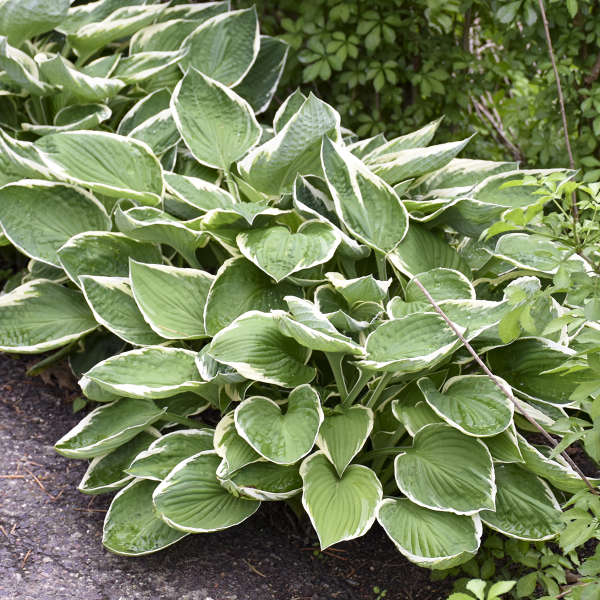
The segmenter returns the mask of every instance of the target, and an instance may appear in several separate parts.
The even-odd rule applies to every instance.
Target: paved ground
[[[377,526],[364,538],[339,545],[331,551],[314,556],[313,548],[316,538],[305,525],[296,523],[290,512],[278,503],[265,503],[255,516],[240,526],[220,533],[192,536],[156,555],[138,558],[122,558],[109,553],[100,546],[102,522],[109,498],[105,496],[91,498],[77,492],[76,486],[86,468],[83,462],[65,459],[54,452],[52,444],[81,417],[72,413],[69,398],[74,393],[24,375],[27,359],[16,359],[1,355],[0,364],[0,599],[15,600],[376,600],[373,586],[388,590],[384,600],[444,600],[447,596],[443,583],[430,583],[428,572],[405,561]]]

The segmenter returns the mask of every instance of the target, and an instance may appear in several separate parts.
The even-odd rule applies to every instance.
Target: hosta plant
[[[41,27],[21,23],[5,43],[6,98],[31,116],[31,122],[2,130],[0,220],[6,241],[30,259],[26,270],[10,280],[0,300],[0,349],[17,354],[53,351],[39,368],[67,355],[86,398],[97,406],[55,444],[63,456],[91,461],[78,489],[87,494],[116,493],[105,519],[103,542],[111,552],[136,556],[161,550],[189,534],[217,531],[241,523],[269,501],[286,501],[306,511],[323,547],[364,535],[377,520],[401,553],[419,565],[439,570],[467,562],[478,550],[484,526],[520,540],[552,540],[562,529],[560,500],[587,485],[559,455],[527,441],[532,421],[563,436],[585,426],[584,419],[568,419],[598,393],[598,364],[585,359],[600,347],[598,326],[552,277],[597,279],[589,260],[552,239],[526,231],[485,232],[508,213],[538,214],[551,197],[539,193],[543,181],[569,180],[569,171],[522,171],[514,164],[456,158],[469,141],[431,145],[439,120],[403,137],[360,140],[342,128],[336,108],[298,90],[281,104],[271,124],[257,118],[273,96],[286,51],[278,42],[260,36],[254,10],[228,11],[225,3],[186,5],[123,3],[102,0],[55,15],[46,2],[35,3]],[[3,18],[19,22],[10,2],[0,5]],[[482,372],[472,353],[484,357],[496,379]]]

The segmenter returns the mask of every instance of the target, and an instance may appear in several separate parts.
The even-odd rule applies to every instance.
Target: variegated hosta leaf
[[[153,207],[134,207],[123,212],[120,208],[115,211],[115,221],[118,229],[129,237],[140,241],[171,246],[181,254],[190,265],[197,266],[196,250],[208,242],[207,236],[188,227],[188,222],[183,222],[165,212]]]
[[[127,136],[138,127],[142,125],[147,121],[163,111],[169,109],[171,97],[169,90],[164,88],[155,91],[145,96],[133,105],[125,115],[121,119],[117,129],[118,135]]]
[[[164,409],[159,409],[152,401],[129,398],[121,398],[115,402],[103,405],[95,409],[85,417],[71,430],[62,437],[55,445],[55,450],[62,455],[72,458],[89,458],[101,455],[117,448],[135,437],[148,426],[162,418],[164,413]]]
[[[160,344],[163,340],[148,324],[141,313],[134,299],[128,279],[119,277],[87,276],[80,276],[80,282],[83,293],[97,321],[111,332],[132,345],[141,346]]]
[[[10,184],[0,188],[0,223],[5,234],[11,243],[27,256],[59,268],[62,268],[57,255],[58,249],[74,235],[87,231],[107,231],[111,229],[111,221],[103,206],[90,194],[83,189],[59,183],[29,180],[24,180],[17,184]]]
[[[556,536],[563,527],[559,505],[547,484],[541,480],[535,475],[514,464],[503,464],[495,466],[497,490],[495,511],[482,511],[480,515],[482,520],[487,526],[508,536],[519,539],[533,541],[538,541],[550,539]]]
[[[244,400],[235,410],[235,423],[238,433],[263,457],[276,464],[287,465],[295,463],[311,451],[315,443],[323,417],[319,395],[310,385],[301,385],[290,392],[284,414],[276,402],[266,397],[256,396]]]
[[[306,100],[307,98],[302,91],[298,88],[288,96],[281,105],[276,112],[273,121],[273,129],[276,135],[283,129],[288,122],[300,109]]]
[[[500,463],[522,463],[524,460],[519,447],[515,425],[513,424],[502,433],[491,437],[481,439],[487,446],[494,461]]]
[[[508,428],[511,424],[514,410],[513,404],[491,379],[486,375],[465,375],[451,378],[444,385],[440,393],[430,378],[423,378],[418,381],[418,385],[430,407],[449,424],[467,435],[479,437],[489,437],[497,435]],[[509,386],[505,384],[508,391]]]
[[[413,440],[413,447],[398,455],[395,460],[395,476],[398,487],[410,500],[427,508],[464,515],[471,515],[485,509],[494,509],[494,502],[496,491],[492,458],[486,446],[479,440],[465,435],[446,424],[429,424],[417,431]]]
[[[126,352],[109,358],[96,365],[86,373],[85,377],[95,382],[108,391],[132,398],[167,398],[179,392],[194,391],[200,393],[203,387],[210,385],[202,382],[195,364],[195,353],[185,349],[157,346]]]
[[[214,184],[199,178],[168,172],[164,176],[168,191],[181,201],[197,209],[200,213],[204,213],[216,208],[232,208],[235,202],[235,200],[231,194]]]
[[[94,330],[97,324],[81,293],[47,280],[35,280],[24,284],[11,291],[0,296],[0,350],[7,352],[24,353],[39,353],[60,347]]]
[[[212,17],[228,12],[230,9],[230,2],[227,0],[220,0],[216,1],[197,4],[193,3],[174,5],[166,9],[157,19],[159,22],[174,19],[186,19],[193,20],[198,25],[205,22]]]
[[[314,368],[305,366],[310,356],[310,350],[301,346],[292,338],[284,336],[280,331],[274,315],[251,310],[239,317],[228,326],[215,335],[210,346],[209,354],[218,361],[235,368],[243,377],[286,387],[294,387],[311,381],[315,375]]]
[[[358,405],[347,408],[338,407],[326,416],[320,428],[317,440],[317,445],[334,466],[340,478],[350,463],[362,448],[372,431],[374,420],[373,413],[370,408]]]
[[[400,243],[388,257],[391,264],[403,274],[409,277],[425,272],[437,267],[441,267],[457,270],[470,277],[471,271],[468,265],[452,247],[439,235],[435,234],[419,224],[412,222],[405,236]]]
[[[213,450],[213,431],[208,429],[191,429],[187,430],[181,430],[169,433],[155,440],[146,448],[140,450],[125,467],[126,472],[132,476],[159,481],[164,480],[171,470],[181,462],[194,455],[207,450]]]
[[[401,553],[411,561],[422,567],[433,569],[448,569],[464,563],[471,559],[479,548],[482,531],[481,522],[478,516],[465,516],[444,512],[433,511],[413,503],[407,499],[386,498],[381,504],[378,515],[378,521]]]
[[[335,469],[323,453],[319,451],[306,458],[301,465],[300,474],[304,482],[302,501],[318,536],[321,548],[324,549],[338,542],[352,539],[364,535],[373,524],[382,496],[382,487],[375,473],[370,469],[362,465],[352,465],[346,469],[342,477],[338,476]]]
[[[260,114],[266,111],[275,93],[285,66],[289,45],[281,39],[268,36],[260,36],[260,47],[255,61],[240,83],[236,85],[235,90],[239,95],[249,102],[256,114]]]
[[[141,123],[129,132],[128,136],[145,143],[149,146],[155,155],[160,156],[177,145],[181,138],[172,115],[171,111],[167,108],[152,116]]]
[[[207,337],[204,325],[204,312],[208,291],[215,277],[204,271],[187,268],[180,268],[164,265],[151,265],[131,260],[130,265],[130,278],[133,295],[139,308],[152,329],[165,339],[190,339]]]
[[[234,86],[244,79],[259,53],[260,43],[259,28],[256,9],[252,7],[244,10],[232,11],[214,17],[206,21],[190,34],[183,43],[182,48],[188,52],[181,63],[181,69],[185,72],[191,67],[226,86]]]
[[[162,262],[162,256],[158,248],[153,244],[136,241],[120,233],[91,231],[75,235],[59,249],[58,256],[62,266],[71,280],[79,285],[79,276],[84,275],[112,276],[125,277],[129,276],[129,258],[140,262],[157,263]]]
[[[274,311],[280,331],[285,335],[293,338],[300,344],[313,350],[328,352],[360,355],[364,355],[364,349],[350,338],[340,333],[332,324],[325,315],[321,313],[312,302],[292,296],[286,296],[285,299],[288,304],[291,317],[287,314],[280,311]]]
[[[340,219],[356,238],[367,245],[383,253],[389,253],[403,240],[408,228],[408,214],[394,191],[381,179],[375,175],[357,158],[344,148],[334,143],[328,138],[324,138],[321,157],[323,170]]]
[[[261,131],[250,105],[233,91],[202,73],[191,67],[174,90],[171,102],[171,109],[178,129],[186,145],[197,160],[208,167],[229,169],[231,163],[241,158],[259,140]]]
[[[366,161],[370,169],[390,185],[394,185],[407,179],[419,177],[443,167],[459,153],[467,144],[471,138],[457,142],[452,142],[426,147],[406,149],[384,153],[381,148],[377,149],[377,156],[370,156]]]
[[[326,273],[326,277],[337,292],[341,294],[348,304],[351,306],[359,302],[369,302],[382,303],[387,296],[392,280],[385,281],[377,280],[371,275],[361,277],[352,279],[346,279],[339,273],[332,272]]]
[[[408,302],[428,302],[426,297],[414,281],[416,279],[420,282],[434,299],[438,302],[451,299],[468,299],[475,300],[476,296],[474,288],[469,279],[462,273],[456,270],[440,267],[436,267],[426,272],[417,274],[408,283],[405,289],[405,300]]]
[[[43,161],[41,152],[33,143],[16,140],[0,129],[0,184],[2,185],[23,179],[51,179],[52,176],[48,168]]]
[[[193,32],[203,22],[194,20],[181,18],[174,18],[162,22],[158,22],[148,26],[140,30],[131,37],[129,44],[130,56],[134,56],[141,53],[172,52],[176,51],[180,49],[185,38]]]
[[[214,433],[214,448],[218,456],[223,459],[217,470],[217,476],[220,478],[228,478],[233,473],[245,466],[261,460],[261,456],[240,436],[236,428],[234,418],[234,413],[231,412],[224,415],[218,423]]]
[[[520,435],[518,435],[518,447],[522,455],[525,462],[524,468],[534,473],[550,483],[553,487],[573,494],[581,490],[586,489],[586,484],[580,476],[569,466],[561,462],[562,456],[554,460],[547,457],[539,450],[534,446],[530,444]],[[590,478],[592,485],[598,486],[599,480]]]
[[[74,131],[55,134],[43,137],[35,143],[43,152],[41,156],[47,167],[51,170],[55,178],[83,186],[110,197],[127,197],[149,205],[159,205],[163,191],[162,169],[158,161],[146,144],[133,139],[106,132]]]
[[[112,75],[129,85],[136,84],[146,80],[156,75],[181,61],[185,56],[185,51],[164,51],[144,52],[140,52],[120,60]]]
[[[99,124],[111,118],[112,112],[108,105],[93,103],[91,104],[82,104],[67,106],[56,113],[54,121],[54,125],[41,125],[30,123],[22,123],[21,126],[24,131],[28,131],[40,136],[69,131],[82,130],[82,129],[89,130],[95,129]]]
[[[0,35],[7,35],[11,44],[20,45],[24,40],[52,30],[64,20],[67,15],[70,4],[69,0],[4,0],[0,5]]]
[[[435,413],[423,398],[421,393],[408,393],[404,392],[401,398],[392,401],[392,410],[393,414],[398,421],[403,424],[409,434],[414,437],[419,430],[425,426],[436,423],[444,423],[444,420]],[[415,384],[411,383],[406,390],[410,390]]]
[[[278,282],[298,271],[310,268],[328,261],[332,258],[340,242],[340,237],[336,230],[329,225],[319,221],[310,221],[302,224],[295,234],[286,227],[282,226],[274,226],[263,229],[254,229],[238,234],[237,241],[239,248],[243,255]]]
[[[238,164],[241,175],[256,189],[270,195],[278,195],[282,192],[290,190],[297,174],[317,174],[321,171],[319,158],[322,136],[331,136],[337,141],[340,137],[340,116],[332,107],[318,99],[311,93],[294,114],[290,115],[284,126],[277,128],[277,136],[251,151],[245,159]]]
[[[203,451],[179,463],[159,485],[153,493],[153,502],[161,518],[170,526],[180,530],[195,533],[218,531],[238,524],[252,516],[260,506],[260,502],[232,495],[219,483],[215,473],[220,461],[218,455],[213,451]]]
[[[159,432],[152,428],[148,428],[130,440],[107,454],[95,457],[91,462],[78,487],[79,491],[88,494],[99,494],[112,492],[126,485],[134,477],[125,471],[137,455],[144,450],[159,436]]]
[[[124,82],[116,78],[94,77],[84,74],[60,55],[39,55],[35,57],[38,63],[41,75],[51,84],[60,87],[63,94],[74,97],[80,102],[104,102],[115,96],[125,86]]]
[[[252,310],[267,312],[276,309],[286,309],[287,305],[284,299],[287,295],[301,296],[301,289],[287,281],[276,283],[262,271],[244,258],[240,257],[231,259],[225,262],[218,271],[208,293],[204,318],[204,324],[209,335],[214,335],[233,322],[236,318],[245,313]]]
[[[522,338],[507,346],[492,350],[487,354],[490,367],[493,372],[504,379],[519,392],[529,398],[560,406],[565,406],[571,403],[570,397],[579,384],[598,378],[591,369],[576,370],[571,372],[545,373],[562,366],[576,353],[571,349],[542,338]],[[519,356],[519,360],[514,359]]]
[[[127,556],[137,556],[156,552],[175,543],[187,535],[186,533],[173,529],[157,516],[152,501],[152,495],[158,484],[150,480],[136,479],[114,497],[105,518],[102,543],[107,549],[114,553]]]
[[[230,479],[220,481],[222,485],[236,494],[249,498],[262,501],[270,501],[285,500],[298,494],[302,489],[302,482],[297,465],[280,465],[269,462],[256,462],[242,468],[232,475]]]
[[[454,332],[437,313],[424,312],[412,314],[381,324],[367,337],[366,348],[367,359],[360,361],[361,365],[368,369],[407,373],[416,372],[426,368],[430,369],[452,354],[461,344]],[[463,333],[465,328],[459,328]]]

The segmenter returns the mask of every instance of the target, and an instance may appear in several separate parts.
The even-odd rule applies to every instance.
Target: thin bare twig
[[[461,332],[443,311],[416,276],[412,280],[423,293],[436,312],[440,315],[460,340],[486,375],[492,380],[501,391],[513,404],[526,420],[533,426],[550,442],[553,447],[559,445],[552,436],[524,410],[520,402],[516,399],[511,390],[507,389],[501,380],[493,374]],[[571,458],[564,451],[560,454],[584,482],[593,494],[599,494],[586,476]]]

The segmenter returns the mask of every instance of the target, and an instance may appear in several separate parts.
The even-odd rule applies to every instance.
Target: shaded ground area
[[[242,525],[220,533],[190,536],[174,546],[155,555],[138,558],[123,558],[108,553],[101,545],[102,520],[109,501],[109,496],[90,497],[77,492],[76,487],[85,469],[84,461],[69,460],[54,453],[53,443],[80,419],[82,415],[73,415],[69,398],[74,393],[25,376],[27,359],[17,359],[1,355],[0,365],[0,598],[15,600],[171,600],[376,600],[373,586],[388,590],[384,600],[441,600],[447,597],[444,583],[429,582],[429,572],[405,561],[377,526],[364,538],[344,543],[325,553],[314,553],[315,535],[302,524],[298,525],[289,511],[279,503],[264,503],[256,515]]]

